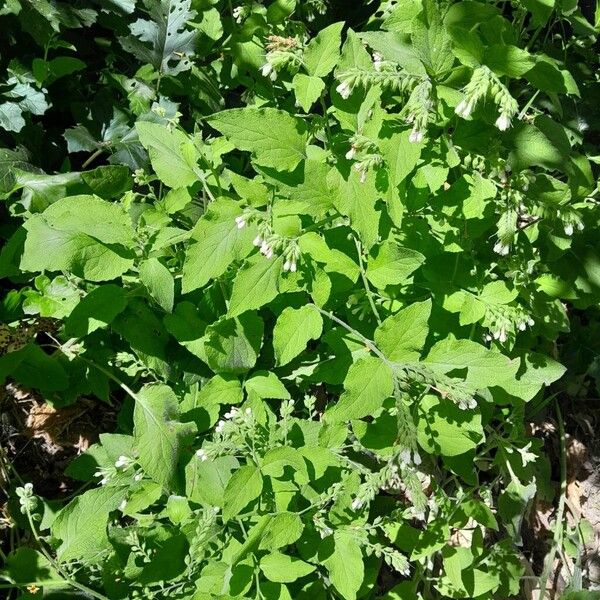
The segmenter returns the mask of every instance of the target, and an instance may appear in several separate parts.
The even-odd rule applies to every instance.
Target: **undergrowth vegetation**
[[[566,522],[562,397],[596,394],[599,338],[600,260],[598,244],[598,64],[595,14],[573,0],[452,1],[414,0],[374,2],[175,0],[103,0],[74,2],[7,0],[1,3],[0,174],[3,220],[0,375],[59,410],[88,397],[116,414],[116,425],[68,466],[67,476],[77,482],[68,494],[47,499],[3,457],[2,478],[8,495],[0,588],[7,598],[188,599],[249,598],[261,600],[519,598],[523,583],[546,590],[557,556],[573,559],[569,593],[589,587],[579,560],[591,528]],[[535,497],[555,507],[544,560],[530,568],[523,523]],[[553,462],[529,426],[540,414],[552,414],[558,424],[561,460]]]

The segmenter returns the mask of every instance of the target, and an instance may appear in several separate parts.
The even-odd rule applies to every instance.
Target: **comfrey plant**
[[[14,481],[15,497],[7,506],[23,545],[3,548],[2,588],[29,594],[79,594],[100,600],[143,599],[371,600],[506,599],[518,596],[522,582],[544,588],[549,575],[536,561],[541,550],[565,565],[582,549],[564,523],[566,475],[553,471],[542,440],[529,435],[529,423],[569,386],[563,365],[581,350],[562,352],[570,323],[593,323],[598,302],[598,158],[580,121],[597,122],[596,83],[592,68],[596,30],[572,4],[470,1],[358,2],[122,0],[103,4],[97,32],[109,49],[101,82],[73,78],[105,98],[123,92],[111,115],[81,101],[64,112],[81,120],[53,139],[52,147],[71,151],[51,175],[18,147],[2,150],[0,186],[7,210],[7,241],[0,255],[0,274],[14,288],[3,296],[0,371],[58,409],[84,398],[106,403],[112,427],[66,468],[73,496],[46,499]],[[57,2],[58,17],[46,42],[44,69],[75,68],[46,55],[72,47],[54,37],[77,14]],[[528,547],[530,507],[540,500],[552,507],[551,534]],[[586,585],[579,554],[574,560],[572,589]],[[39,85],[52,95],[52,77],[35,61]],[[118,21],[118,37],[106,44],[112,21]]]

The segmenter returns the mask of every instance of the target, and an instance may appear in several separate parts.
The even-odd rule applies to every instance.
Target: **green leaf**
[[[125,50],[133,54],[143,63],[149,63],[161,74],[175,75],[191,68],[192,64],[188,57],[194,56],[195,42],[198,33],[193,29],[186,29],[187,23],[196,16],[196,11],[190,10],[191,0],[145,0],[148,19],[139,18],[129,26],[132,35],[118,39]]]
[[[334,200],[335,207],[344,215],[348,216],[352,227],[359,235],[364,246],[368,251],[376,242],[378,237],[380,214],[375,207],[379,194],[375,186],[375,178],[370,172],[364,182],[360,182],[360,175],[355,169],[351,169],[349,174],[345,176],[336,169],[332,169],[329,178],[329,182],[333,189],[335,195]]]
[[[299,515],[289,512],[285,512],[274,515],[266,528],[260,541],[259,548],[262,550],[275,550],[292,544],[300,538],[304,527],[302,520]]]
[[[467,339],[458,340],[447,338],[435,344],[432,348],[424,362],[436,371],[447,374],[455,370],[461,372],[467,368],[467,374],[464,381],[476,390],[496,386],[509,389],[513,383],[519,367],[519,361],[508,358],[496,350],[488,349],[477,343]]]
[[[353,534],[342,530],[337,530],[334,534],[333,539],[334,545],[333,552],[322,561],[329,573],[331,581],[337,591],[344,600],[355,600],[364,578],[364,564],[361,549]],[[332,543],[326,538],[327,546]]]
[[[167,385],[147,385],[137,393],[133,416],[134,422],[134,435],[138,456],[138,461],[142,468],[153,480],[171,490],[177,489],[177,469],[183,448],[196,431],[194,423],[178,423],[179,410],[178,399],[172,390]]]
[[[432,303],[430,299],[422,302],[412,304],[386,319],[375,331],[374,339],[377,346],[390,361],[402,363],[417,362],[423,350],[429,329],[428,322],[431,312]]]
[[[344,26],[344,22],[339,22],[331,25],[320,31],[315,38],[310,41],[304,52],[304,65],[309,75],[317,77],[324,77],[328,75],[338,63],[340,56],[341,32]]]
[[[308,113],[313,105],[318,99],[325,88],[323,80],[318,77],[311,76],[300,73],[297,73],[294,77],[292,83],[297,103],[304,111]]]
[[[416,53],[431,75],[438,78],[442,77],[453,67],[454,57],[452,53],[452,41],[441,21],[440,10],[437,3],[433,2],[424,3],[423,10],[412,22],[412,42]]]
[[[250,310],[259,308],[273,300],[279,293],[278,285],[279,277],[282,272],[283,258],[279,257],[268,259],[259,254],[255,254],[238,273],[234,281],[227,315],[234,317]]]
[[[481,415],[473,410],[463,410],[449,400],[442,400],[432,395],[427,395],[419,402],[417,430],[419,444],[428,452],[434,455],[439,454],[446,456],[457,456],[475,448],[485,439],[481,421]]]
[[[274,552],[263,557],[260,562],[260,568],[268,580],[279,583],[285,583],[292,582],[313,572],[316,567],[298,558],[283,554],[279,552]]]
[[[280,366],[288,363],[304,351],[309,340],[316,340],[321,337],[323,326],[323,320],[317,309],[309,304],[297,309],[290,307],[285,308],[278,318],[273,331],[273,345],[277,362]]]
[[[112,284],[108,284],[97,287],[86,295],[76,306],[65,321],[65,335],[76,338],[86,336],[100,328],[105,327],[111,323],[115,317],[125,309],[127,302],[123,288]]]
[[[174,301],[174,280],[172,275],[168,268],[163,265],[157,258],[149,258],[141,263],[139,269],[140,280],[149,292],[151,297],[168,313],[172,312]]]
[[[126,495],[128,487],[124,486],[119,487],[103,487],[87,491],[77,496],[64,508],[57,515],[52,526],[52,536],[62,541],[57,550],[57,558],[61,561],[81,560],[93,562],[103,552],[111,548],[107,533],[107,527],[109,515],[112,511],[116,510]]]
[[[246,465],[237,470],[228,482],[224,492],[224,499],[223,518],[224,522],[228,521],[239,514],[248,504],[260,496],[263,488],[263,480],[259,468],[253,465]]]
[[[183,268],[182,291],[186,293],[205,286],[210,281],[222,275],[230,264],[234,261],[243,259],[251,252],[254,232],[248,226],[240,229],[236,226],[235,218],[243,213],[236,202],[222,198],[210,204],[206,212],[194,227],[191,238],[194,242],[188,247]]]
[[[393,393],[393,378],[391,369],[379,358],[368,356],[360,359],[350,367],[344,383],[344,391],[337,402],[328,408],[324,417],[329,422],[343,421],[362,418],[368,415],[372,415],[382,406],[384,402]]]
[[[262,399],[290,399],[291,397],[289,392],[281,381],[274,373],[263,371],[258,371],[245,381],[244,386],[248,394],[255,394]]]
[[[367,269],[367,278],[377,287],[382,289],[389,285],[397,285],[405,283],[408,277],[424,262],[425,258],[422,254],[414,250],[403,247],[391,240],[387,240],[374,250],[368,260]]]
[[[73,196],[59,200],[50,206],[41,214],[34,215],[23,224],[27,232],[20,268],[26,271],[69,271],[79,277],[93,281],[102,281],[114,279],[128,270],[133,265],[133,232],[129,217],[119,206],[104,201],[94,196]]]
[[[254,154],[257,164],[283,171],[292,171],[305,156],[305,147],[307,139],[306,126],[303,121],[283,111],[272,108],[241,108],[222,111],[207,118],[207,122],[234,143],[237,149],[248,151]]]
[[[227,456],[218,457],[213,460],[203,461],[195,455],[186,466],[185,471],[186,486],[185,487],[186,495],[190,500],[207,506],[218,507],[223,507],[225,500],[224,495],[227,484],[231,477],[233,471],[240,465],[235,457]]]
[[[157,123],[138,121],[135,126],[142,144],[148,151],[153,168],[162,182],[172,188],[188,187],[200,180],[196,170],[197,152],[193,147],[187,135],[182,131],[175,129],[170,130],[163,125]]]
[[[207,328],[205,347],[207,362],[213,371],[223,373],[243,373],[255,366],[262,342],[263,332],[263,321],[255,314],[250,312],[242,315],[238,318],[221,320]]]
[[[42,553],[32,548],[25,546],[20,546],[6,557],[5,567],[0,572],[0,577],[5,578],[12,582],[19,584],[27,585],[35,581],[38,586],[50,587],[55,586],[67,586],[66,582]]]
[[[520,77],[535,66],[536,60],[530,53],[515,46],[500,44],[495,44],[486,48],[484,56],[484,63],[498,75],[502,76],[506,75],[510,77]]]

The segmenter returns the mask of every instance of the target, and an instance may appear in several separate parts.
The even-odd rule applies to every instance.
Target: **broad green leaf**
[[[75,275],[91,281],[104,281],[113,279],[121,275],[133,265],[133,232],[129,217],[120,207],[93,196],[73,196],[59,200],[50,206],[41,214],[34,215],[24,223],[27,233],[20,268],[26,271],[70,271]]]
[[[452,53],[452,41],[441,21],[440,9],[435,2],[424,3],[423,11],[412,21],[412,39],[414,50],[431,75],[438,78],[442,77],[453,67],[454,57]]]
[[[140,18],[133,22],[129,27],[132,34],[118,39],[125,50],[133,54],[140,62],[151,64],[160,74],[175,75],[191,68],[192,64],[189,57],[194,55],[195,43],[198,33],[195,29],[188,29],[187,24],[196,17],[196,12],[190,9],[192,0],[145,0],[147,19]]]
[[[172,275],[168,268],[163,265],[157,258],[149,258],[141,263],[139,269],[140,280],[144,285],[154,300],[168,313],[172,312],[174,300],[174,280]]]
[[[428,452],[434,455],[441,454],[445,456],[457,456],[475,448],[485,439],[481,421],[481,415],[475,410],[463,410],[449,400],[442,400],[432,395],[426,395],[418,404],[418,416],[417,431],[419,444]]]
[[[535,59],[530,53],[515,46],[500,44],[494,44],[485,49],[484,60],[485,64],[497,74],[501,76],[506,75],[510,77],[520,77],[532,68],[536,63]]]
[[[226,522],[236,516],[251,502],[260,496],[263,488],[263,480],[259,468],[253,465],[246,465],[237,470],[229,480],[224,491],[224,497],[223,520]]]
[[[153,480],[171,490],[177,489],[177,470],[183,448],[197,430],[193,423],[178,423],[179,410],[178,399],[172,390],[167,385],[146,385],[136,395],[136,399],[133,418],[134,422],[134,435],[138,456],[138,461],[142,468]]]
[[[275,257],[268,259],[259,254],[255,254],[237,274],[234,282],[229,305],[228,315],[233,317],[250,310],[259,308],[273,300],[279,293],[278,282],[282,269],[283,261],[282,257]]]
[[[188,247],[183,268],[182,287],[183,294],[205,286],[210,281],[222,275],[233,261],[245,258],[252,250],[252,240],[255,233],[248,226],[240,229],[236,226],[235,218],[240,216],[242,212],[237,203],[231,200],[222,198],[211,204],[205,213],[195,226],[191,238],[195,242]]]
[[[388,318],[376,329],[374,339],[377,346],[390,361],[404,363],[418,361],[422,353],[429,329],[428,322],[431,312],[431,299],[422,302],[414,303]]]
[[[297,309],[290,307],[285,308],[278,318],[273,331],[273,345],[278,365],[285,365],[295,358],[304,351],[309,340],[317,340],[321,335],[323,327],[323,319],[315,307],[307,305]]]
[[[262,371],[258,371],[245,381],[244,387],[248,394],[255,394],[262,399],[289,399],[291,397],[289,392],[279,378],[273,373]]]
[[[148,151],[153,168],[162,182],[172,188],[188,187],[199,180],[196,170],[197,152],[191,145],[191,141],[185,133],[176,129],[170,130],[165,126],[157,123],[138,121],[135,126],[142,144]],[[191,146],[192,152],[188,151]]]
[[[224,495],[226,486],[234,471],[239,465],[238,461],[234,457],[228,456],[217,457],[213,460],[202,461],[198,456],[194,456],[186,466],[185,471],[185,487],[186,495],[191,501],[200,503],[205,506],[224,507]]]
[[[202,386],[197,396],[197,402],[205,404],[213,404],[232,405],[241,403],[243,399],[243,393],[241,384],[237,377],[229,375],[216,375]]]
[[[191,353],[201,359],[206,361],[206,355],[203,337],[206,331],[207,325],[200,317],[198,308],[192,302],[181,302],[176,305],[175,309],[172,313],[165,315],[163,321],[166,329],[177,341]]]
[[[308,113],[313,105],[318,99],[325,88],[323,80],[318,77],[311,76],[299,73],[294,76],[292,83],[292,85],[298,105],[307,113]]]
[[[376,248],[368,259],[367,270],[367,277],[377,288],[384,288],[389,285],[399,285],[405,283],[408,277],[424,262],[425,258],[422,254],[414,250],[400,246],[397,242],[387,240]]]
[[[263,321],[255,313],[249,312],[235,319],[221,320],[207,328],[206,337],[204,348],[209,366],[217,373],[243,373],[254,367],[262,344],[263,330]]]
[[[285,547],[297,541],[301,536],[304,526],[302,520],[299,515],[289,512],[284,512],[274,515],[268,524],[260,541],[259,548],[262,550],[274,550]]]
[[[303,121],[283,111],[272,108],[241,108],[222,111],[207,118],[208,123],[233,142],[238,149],[248,151],[253,153],[259,165],[276,169],[280,171],[292,171],[305,156],[305,147],[307,139],[306,126]]]
[[[316,568],[315,566],[301,560],[301,559],[278,552],[274,552],[263,557],[260,561],[260,568],[268,580],[279,583],[285,583],[292,582],[313,572]]]
[[[358,233],[363,244],[367,250],[373,247],[378,238],[380,214],[375,207],[379,194],[375,185],[375,177],[371,172],[362,183],[361,176],[355,169],[351,169],[347,177],[336,169],[332,169],[329,178],[329,182],[333,189],[335,207],[344,215],[349,217],[352,228]]]
[[[361,549],[353,534],[342,530],[337,530],[334,534],[333,539],[334,545],[333,552],[322,561],[329,573],[331,581],[337,591],[344,600],[355,600],[364,578],[364,564]],[[330,541],[326,538],[325,542]]]
[[[39,586],[49,587],[56,586],[66,586],[67,584],[49,560],[39,551],[26,546],[20,546],[6,556],[4,567],[0,572],[0,576],[4,579],[19,584],[27,585],[34,581]]]
[[[369,356],[360,359],[350,367],[344,383],[344,391],[337,402],[328,408],[324,418],[330,422],[358,419],[373,414],[382,406],[384,402],[393,392],[393,376],[390,367],[377,357]]]
[[[489,349],[471,340],[446,338],[435,344],[424,361],[433,369],[442,373],[448,374],[455,370],[460,372],[467,368],[467,374],[464,381],[475,389],[480,389],[497,386],[509,390],[514,383],[516,374],[519,368],[519,360],[508,358],[496,350]]]
[[[111,549],[107,533],[107,526],[110,513],[118,508],[127,493],[127,485],[117,487],[105,487],[89,490],[77,496],[64,508],[57,515],[52,526],[52,536],[62,541],[57,550],[57,556],[60,561],[82,560],[92,562],[99,557],[101,553]]]
[[[112,284],[108,284],[97,287],[87,294],[76,306],[65,321],[65,334],[69,337],[83,337],[97,330],[110,324],[116,316],[124,310],[127,302],[123,288]]]
[[[304,65],[309,75],[317,77],[325,77],[331,72],[338,63],[340,56],[341,32],[344,26],[344,22],[338,22],[331,25],[320,31],[315,38],[310,41],[304,52]]]

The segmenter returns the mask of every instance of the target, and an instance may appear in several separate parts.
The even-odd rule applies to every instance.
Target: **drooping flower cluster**
[[[418,143],[422,142],[425,136],[430,115],[434,105],[432,97],[432,85],[430,79],[423,79],[413,90],[402,112],[407,115],[405,120],[413,126],[409,138],[410,143]]]
[[[264,77],[268,77],[273,81],[277,80],[278,72],[285,70],[293,74],[297,72],[302,63],[302,44],[296,37],[284,37],[273,35],[267,38],[268,40],[266,47],[267,52],[265,58],[265,62],[261,68],[261,73]]]
[[[518,104],[506,87],[492,71],[487,66],[481,66],[474,70],[473,74],[469,82],[463,90],[464,97],[455,108],[455,113],[462,118],[468,118],[476,107],[480,100],[488,96],[491,96],[498,109],[499,115],[495,123],[496,127],[502,131],[507,130],[511,125],[512,121],[518,110]]]
[[[531,315],[525,311],[521,305],[490,305],[486,305],[486,312],[482,323],[484,327],[488,329],[489,333],[484,335],[484,341],[491,342],[494,340],[502,344],[514,340],[518,332],[524,332],[527,328],[535,326],[535,321]]]
[[[267,259],[271,259],[276,255],[282,256],[284,260],[283,270],[287,272],[296,272],[301,256],[300,248],[296,239],[282,236],[274,232],[268,220],[263,213],[254,209],[246,209],[243,214],[235,218],[236,228],[241,229],[251,223],[257,224],[258,233],[253,241],[253,245],[258,248],[261,254]]]

